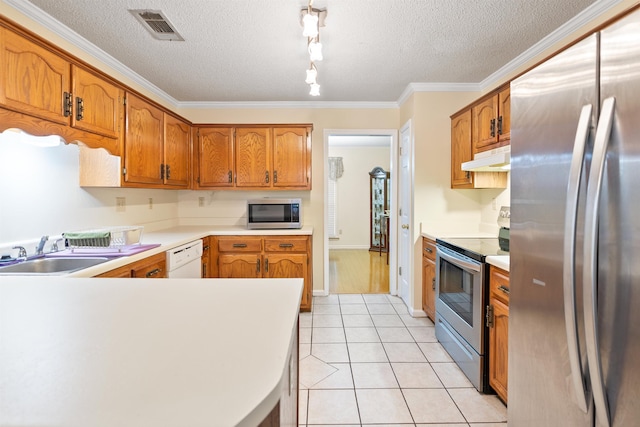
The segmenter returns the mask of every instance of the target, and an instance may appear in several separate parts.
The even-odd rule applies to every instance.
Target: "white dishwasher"
[[[167,278],[202,278],[201,267],[201,257],[203,253],[203,246],[201,240],[197,240],[172,249],[166,252]]]

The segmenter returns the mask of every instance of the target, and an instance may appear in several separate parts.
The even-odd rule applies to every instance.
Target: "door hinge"
[[[399,216],[402,216],[402,208],[399,208]]]
[[[122,101],[123,105],[127,105],[127,98],[125,97],[123,97]]]
[[[399,153],[401,157],[403,153],[402,147],[399,147]]]
[[[486,308],[486,315],[485,313],[486,321],[486,326],[490,328],[494,327],[494,314],[493,310],[494,310],[492,305],[487,305]]]
[[[401,277],[402,273],[402,268],[400,265],[399,270],[399,274]]]
[[[127,172],[126,167],[123,167],[123,175],[125,175],[126,177]]]

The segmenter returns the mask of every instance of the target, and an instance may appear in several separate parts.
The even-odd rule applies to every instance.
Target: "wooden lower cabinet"
[[[166,278],[166,254],[163,252],[132,263],[101,274],[94,277],[127,278]]]
[[[206,237],[201,239],[203,244],[203,252],[201,258],[201,274],[202,278],[208,278],[212,277],[211,262],[211,241],[212,237]]]
[[[509,294],[509,273],[492,265],[490,267],[490,276],[489,317],[489,384],[503,401],[507,404],[508,386],[508,348]]]
[[[312,298],[312,257],[311,253],[312,237],[307,235],[295,235],[293,236],[211,236],[211,243],[212,256],[211,261],[212,277],[229,278],[304,278],[304,287],[301,304],[301,311],[310,311]]]
[[[422,308],[430,319],[435,322],[435,288],[436,266],[436,244],[433,240],[423,237],[422,278]]]

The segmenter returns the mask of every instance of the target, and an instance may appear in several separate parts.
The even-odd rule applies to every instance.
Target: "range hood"
[[[488,151],[479,153],[474,156],[474,160],[462,163],[461,168],[463,171],[484,172],[508,172],[510,169],[510,146],[506,146]]]

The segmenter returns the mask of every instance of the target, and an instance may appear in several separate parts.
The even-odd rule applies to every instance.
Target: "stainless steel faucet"
[[[22,246],[16,246],[12,248],[14,249],[18,249],[19,250],[17,260],[26,260],[27,258],[27,254],[26,249]]]
[[[57,252],[60,250],[58,244],[58,242],[60,242],[64,241],[64,238],[59,238],[55,240],[52,245],[51,248],[50,252],[52,253]]]
[[[48,235],[43,235],[45,236],[42,236],[38,245],[36,248],[36,255],[42,255],[44,252],[44,248],[45,244],[49,237]]]

